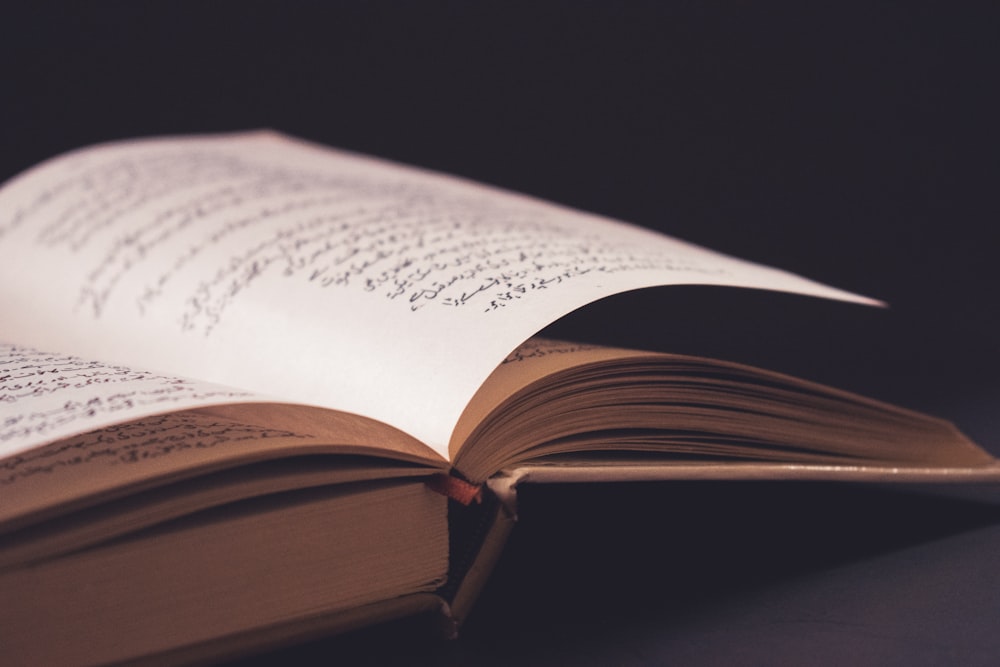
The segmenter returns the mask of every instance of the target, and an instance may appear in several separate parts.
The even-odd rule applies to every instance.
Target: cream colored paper
[[[112,365],[63,354],[43,352],[33,348],[0,343],[0,460],[55,440],[106,426],[160,413],[188,408],[264,399],[248,392],[126,367]],[[0,485],[5,478],[0,474]]]
[[[57,158],[6,184],[0,194],[0,340],[158,370],[300,402],[364,414],[403,429],[446,456],[449,437],[462,410],[491,370],[517,345],[562,315],[605,296],[644,287],[675,284],[705,284],[772,289],[864,303],[875,302],[780,271],[728,257],[637,227],[457,179],[311,145],[268,132],[136,141],[91,148]]]

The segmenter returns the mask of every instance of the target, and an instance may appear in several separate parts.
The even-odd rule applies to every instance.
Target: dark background
[[[557,330],[663,349],[711,353],[775,367],[948,417],[994,453],[1000,453],[1000,398],[995,225],[998,221],[1000,12],[994,3],[888,3],[502,2],[121,2],[36,3],[0,16],[0,179],[68,148],[129,136],[270,127],[317,141],[447,171],[655,228],[697,243],[888,301],[888,310],[822,303],[810,299],[704,288],[660,290],[599,305]],[[710,489],[651,487],[527,491],[524,516],[506,558],[459,642],[443,646],[415,641],[409,661],[602,663],[842,661],[987,663],[999,650],[1000,578],[988,565],[1000,546],[1000,532],[976,510],[838,487],[807,490],[788,485],[716,485]],[[408,631],[393,626],[300,649],[333,660],[370,654],[388,662]]]

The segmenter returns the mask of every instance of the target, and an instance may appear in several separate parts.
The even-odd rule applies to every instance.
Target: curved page
[[[606,296],[643,287],[676,284],[708,284],[771,289],[867,303],[873,302],[787,273],[734,259],[640,228],[452,178],[307,144],[268,132],[246,134],[131,141],[76,151],[33,169],[0,189],[0,340],[150,368],[310,404],[367,415],[402,429],[446,455],[450,434],[466,404],[493,369],[517,345],[564,314]]]

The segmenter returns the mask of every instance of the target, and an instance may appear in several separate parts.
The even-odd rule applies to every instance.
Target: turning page
[[[602,297],[639,288],[675,284],[707,284],[770,289],[865,303],[874,302],[785,272],[738,260],[644,229],[458,179],[312,145],[267,131],[233,135],[139,140],[88,148],[54,159],[7,183],[0,194],[0,340],[163,371],[295,401],[358,413],[389,423],[424,441],[446,458],[450,433],[476,389],[513,348],[561,316]]]

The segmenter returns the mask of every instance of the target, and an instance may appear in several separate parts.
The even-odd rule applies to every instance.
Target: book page
[[[446,463],[420,442],[384,424],[342,412],[269,402],[266,397],[217,385],[10,344],[0,344],[0,526],[39,511],[114,492],[129,492],[165,479],[174,481],[213,470],[314,454],[313,468],[332,467],[344,479],[386,478],[403,471],[428,473],[429,467],[444,467]],[[317,463],[314,455],[331,455],[326,463]],[[273,464],[268,471],[276,475],[282,470]]]
[[[787,375],[736,363],[685,355],[636,351],[535,337],[518,348],[502,362],[472,400],[459,421],[451,445],[454,462],[470,481],[484,481],[500,470],[525,465],[634,465],[639,461],[659,467],[685,464],[767,462],[783,466],[798,465],[853,467],[876,465],[909,469],[968,470],[995,468],[997,461],[944,420]]]
[[[156,414],[189,408],[266,399],[249,392],[117,365],[112,365],[64,354],[44,352],[27,346],[0,343],[0,460],[22,452],[70,436]],[[0,486],[6,482],[0,475]]]
[[[373,417],[406,431],[446,456],[449,436],[467,402],[498,363],[520,343],[566,313],[603,297],[639,288],[675,284],[708,284],[770,289],[866,303],[873,301],[782,272],[722,255],[641,228],[453,178],[299,142],[272,132],[132,141],[82,150],[57,158],[9,182],[0,193],[0,339],[148,368]]]

